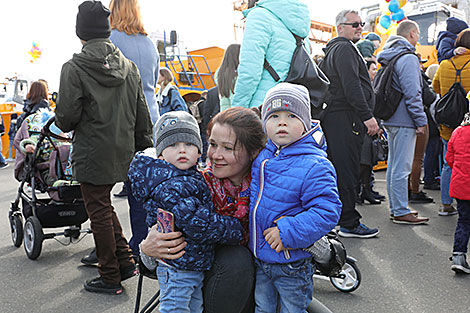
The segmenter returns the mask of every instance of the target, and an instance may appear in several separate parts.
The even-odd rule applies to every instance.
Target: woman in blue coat
[[[296,43],[293,33],[303,38],[307,37],[310,29],[310,19],[307,5],[297,0],[260,0],[258,1],[250,1],[249,8],[243,12],[246,19],[244,35],[240,53],[238,75],[232,106],[257,107],[262,104],[267,91],[277,84],[269,73],[263,67],[265,58],[278,74],[282,82],[287,76]]]
[[[174,80],[173,75],[169,69],[165,68],[161,68],[159,71],[160,74],[158,80],[158,84],[161,86],[157,94],[157,101],[159,106],[159,110],[161,115],[171,111],[178,111],[180,110],[188,112],[187,106],[184,100],[179,93],[177,88],[171,84]]]

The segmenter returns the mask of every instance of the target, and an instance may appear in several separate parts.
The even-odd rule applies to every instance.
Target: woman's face
[[[251,164],[249,156],[245,148],[239,143],[235,148],[236,139],[236,135],[231,126],[224,124],[215,123],[213,126],[209,140],[209,145],[208,154],[211,164],[214,176],[220,179],[227,178],[231,181],[233,185],[237,186],[241,184],[244,177],[250,170],[250,166]]]
[[[369,66],[369,70],[368,71],[371,81],[373,81],[377,73],[377,65],[373,63]]]

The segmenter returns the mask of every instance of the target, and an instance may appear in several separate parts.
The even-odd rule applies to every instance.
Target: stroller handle
[[[72,139],[67,137],[63,137],[54,133],[50,131],[50,126],[55,122],[56,118],[54,115],[53,118],[52,116],[41,130],[41,135],[42,133],[45,137],[46,136],[52,137],[56,139],[65,141],[72,142]]]

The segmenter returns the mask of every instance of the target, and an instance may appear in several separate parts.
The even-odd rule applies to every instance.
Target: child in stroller
[[[54,113],[48,109],[41,109],[24,120],[15,137],[14,144],[18,151],[15,167],[15,177],[20,183],[16,199],[12,204],[9,213],[13,244],[17,247],[21,246],[23,239],[23,215],[26,220],[24,227],[24,238],[26,254],[31,259],[36,259],[41,252],[43,240],[62,235],[70,239],[69,244],[78,240],[81,233],[90,233],[90,230],[81,230],[79,226],[88,219],[81,196],[80,185],[72,180],[70,161],[71,149],[71,137],[61,132],[54,124]],[[42,228],[53,228],[71,226],[63,232],[44,234]],[[47,193],[49,197],[43,196],[37,197],[38,192]],[[25,191],[25,184],[32,188],[30,193]],[[20,198],[22,209],[20,211]]]

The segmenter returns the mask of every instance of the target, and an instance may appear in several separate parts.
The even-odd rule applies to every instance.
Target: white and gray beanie
[[[199,150],[199,152],[202,152],[202,142],[198,125],[196,120],[190,113],[183,111],[171,111],[162,115],[157,122],[155,128],[155,141],[156,155],[160,156],[163,150],[170,145],[180,142],[190,143],[195,145]]]
[[[268,91],[265,97],[262,109],[262,113],[263,129],[265,130],[266,122],[271,114],[278,111],[288,111],[292,113],[301,120],[306,131],[310,130],[311,126],[310,98],[308,90],[305,86],[283,82],[278,84],[269,90]]]

